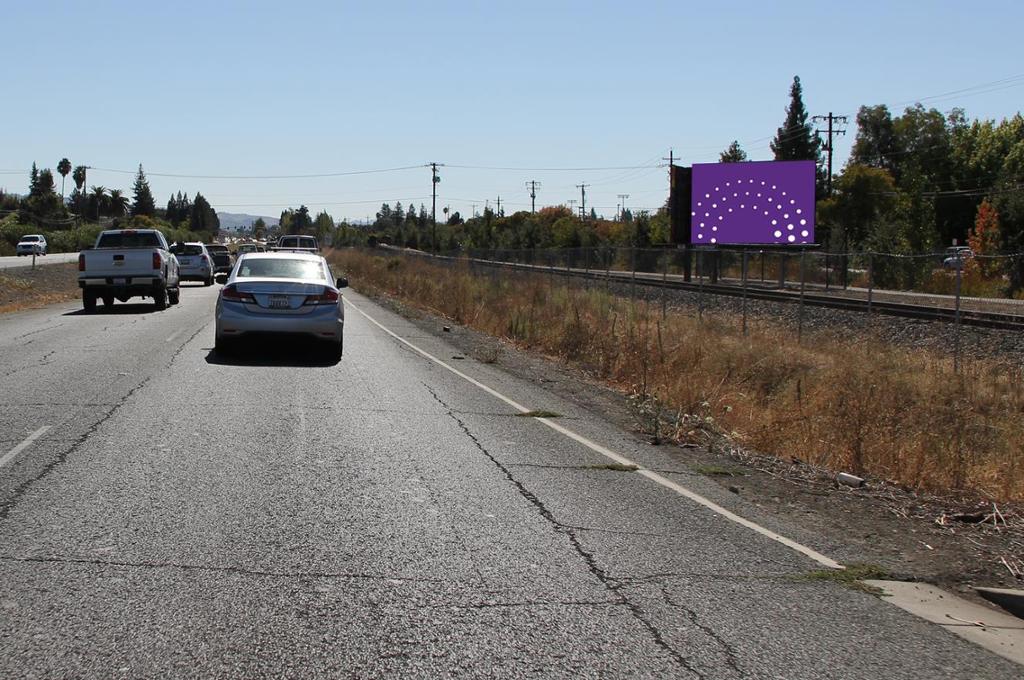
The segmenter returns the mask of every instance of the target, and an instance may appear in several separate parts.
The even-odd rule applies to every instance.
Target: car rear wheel
[[[225,338],[219,335],[215,335],[215,346],[214,348],[217,355],[224,356],[229,356],[234,353],[236,345],[235,346],[235,341]]]
[[[154,308],[158,311],[162,311],[166,309],[168,305],[168,296],[167,289],[162,285],[158,285],[152,292],[154,299]]]
[[[97,296],[95,291],[83,290],[83,309],[87,312],[94,312],[96,308]]]
[[[180,288],[176,287],[168,293],[169,301],[171,305],[175,305],[179,304],[180,300]]]
[[[105,307],[113,307],[115,299],[113,295],[103,295],[102,300]]]
[[[212,274],[208,279],[203,280],[203,285],[207,287],[212,286],[214,282],[214,278]]]

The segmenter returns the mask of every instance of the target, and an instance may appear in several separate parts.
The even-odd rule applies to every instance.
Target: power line
[[[827,175],[826,179],[827,195],[831,196],[832,192],[832,183],[833,153],[834,145],[833,141],[835,136],[845,135],[846,129],[834,129],[834,123],[845,125],[848,121],[847,116],[836,116],[830,111],[827,116],[818,115],[812,117],[812,121],[827,121],[827,130],[817,130],[818,134],[825,132],[827,136],[825,148],[827,155]]]
[[[145,173],[147,177],[162,177],[192,179],[215,179],[246,180],[255,179],[259,180],[268,179],[301,179],[348,176],[385,173],[423,168],[421,165],[354,171],[290,175],[207,175],[149,172]],[[90,165],[90,169],[106,172],[135,175],[139,171],[103,168]]]

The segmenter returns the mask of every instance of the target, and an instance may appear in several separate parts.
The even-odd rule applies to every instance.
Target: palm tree
[[[107,198],[107,203],[109,215],[115,217],[123,217],[128,213],[129,203],[127,196],[124,196],[122,190],[116,189],[111,189]]]
[[[63,203],[64,195],[64,187],[66,176],[72,171],[72,166],[69,160],[66,157],[61,159],[57,166],[57,170],[62,177],[62,181],[61,198]]]
[[[108,198],[105,187],[101,186],[93,186],[91,189],[90,204],[93,209],[92,211],[96,220],[99,221],[101,214],[107,210],[108,204]]]
[[[86,173],[87,167],[79,165],[75,167],[72,173],[73,180],[75,181],[76,187],[80,192],[84,192],[86,180]]]

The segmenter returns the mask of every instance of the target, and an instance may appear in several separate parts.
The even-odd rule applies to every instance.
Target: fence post
[[[630,260],[631,276],[630,297],[635,299],[636,283],[636,265],[637,249],[635,245],[630,248]]]
[[[748,333],[747,316],[747,289],[748,267],[748,251],[744,248],[742,251],[741,270],[742,300],[742,332],[745,337]]]
[[[958,251],[956,265],[955,304],[955,322],[954,345],[954,369],[959,374],[961,361],[960,353],[960,330],[962,273],[964,261],[960,253]]]
[[[873,290],[874,283],[873,272],[873,252],[868,250],[868,287],[867,308],[869,319],[870,319],[872,312]]]
[[[662,319],[665,320],[667,316],[667,277],[669,266],[669,258],[674,251],[669,249],[666,253],[662,270],[662,283],[663,283],[661,295],[662,301]]]
[[[798,343],[802,343],[802,333],[804,318],[804,304],[805,282],[805,260],[806,250],[801,250],[799,265],[800,271],[800,291],[799,306],[798,329]]]

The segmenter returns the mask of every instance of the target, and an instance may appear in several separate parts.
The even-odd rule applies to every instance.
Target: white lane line
[[[37,439],[47,432],[52,426],[43,426],[31,434],[24,440],[12,449],[0,459],[0,467],[2,467],[16,457],[20,453],[31,445]]]
[[[168,343],[175,339],[175,338],[181,334],[182,330],[180,329],[179,329],[166,338],[165,342]]]
[[[843,565],[809,547],[792,540],[726,509],[709,499],[655,472],[645,468],[637,463],[551,420],[544,418],[535,418],[538,422],[619,464],[635,466],[640,475],[686,498],[703,506],[728,520],[752,530],[795,551],[828,568],[843,569]],[[401,337],[386,327],[348,300],[344,299],[346,303],[373,324],[395,339],[424,357],[514,408],[522,413],[526,413],[531,410],[473,378]]]

